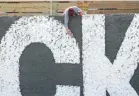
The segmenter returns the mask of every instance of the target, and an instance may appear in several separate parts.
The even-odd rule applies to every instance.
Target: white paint
[[[80,87],[76,86],[67,86],[61,85],[57,85],[56,88],[57,89],[56,92],[55,96],[80,96]]]
[[[84,16],[82,21],[83,25],[83,64],[83,70],[84,92],[84,96],[106,96],[106,90],[108,90],[110,96],[138,96],[138,95],[129,83],[129,82],[133,75],[135,70],[137,67],[137,63],[139,59],[139,47],[138,49],[139,41],[139,14],[135,14],[134,18],[126,33],[124,40],[119,50],[116,58],[113,64],[113,66],[105,55],[105,15],[100,15]],[[34,16],[29,18],[23,17],[10,27],[6,34],[3,38],[0,45],[0,75],[0,96],[21,96],[19,85],[19,59],[22,53],[26,46],[32,43],[37,42],[43,43],[50,48],[53,54],[56,63],[79,63],[79,49],[74,38],[67,37],[65,33],[65,29],[62,24],[52,18],[43,16]],[[71,86],[57,85],[57,92],[55,96],[80,96],[80,91],[79,87],[75,86]]]
[[[87,96],[106,96],[106,91],[107,89],[110,94],[110,96],[139,96],[136,92],[132,87],[129,82],[131,79],[137,66],[137,63],[139,59],[139,14],[135,14],[134,18],[126,33],[126,35],[115,60],[113,64],[113,66],[111,63],[105,55],[105,36],[104,19],[104,15],[94,15],[86,17],[84,17],[82,22],[83,24],[83,65],[84,91],[84,95]]]
[[[71,38],[65,34],[66,32],[64,31],[66,31],[63,25],[56,20],[47,16],[34,16],[32,17],[23,17],[13,24],[12,25],[6,33],[4,37],[2,38],[0,46],[0,96],[21,96],[19,85],[19,59],[22,53],[22,52],[25,48],[27,46],[32,43],[37,42],[43,43],[48,47],[50,48],[54,56],[55,62],[58,63],[76,63],[76,64],[80,62],[79,59],[79,49],[75,39],[73,38]]]
[[[121,46],[117,54],[117,56],[115,60],[114,61],[112,68],[111,68],[109,73],[111,73],[108,77],[108,89],[111,96],[138,96],[138,95],[130,84],[131,83],[129,83],[131,79],[134,74],[134,72],[137,67],[137,63],[139,60],[139,14],[135,14],[130,26],[129,27],[125,35],[124,41],[123,41]]]
[[[105,52],[105,16],[103,15],[93,15],[91,16],[86,16],[84,17],[82,22],[83,24],[83,58],[83,69],[84,93],[85,96],[105,96],[106,87],[106,83],[107,69],[110,67],[109,60],[104,56]]]

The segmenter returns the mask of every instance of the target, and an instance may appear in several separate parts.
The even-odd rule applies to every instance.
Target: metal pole
[[[58,15],[58,10],[59,4],[58,6],[58,2],[57,0],[56,11],[56,15]]]
[[[50,0],[50,15],[52,15],[52,0]]]

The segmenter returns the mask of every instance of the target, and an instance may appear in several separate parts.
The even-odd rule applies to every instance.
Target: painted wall
[[[83,18],[78,17],[70,18],[69,26],[71,30],[74,34],[74,38],[70,38],[69,36],[65,34],[65,29],[63,25],[63,17],[34,16],[30,17],[0,17],[0,83],[0,96],[139,96],[139,70],[138,66],[139,56],[139,14],[129,14],[101,15],[95,14],[97,15],[88,15],[81,17]]]

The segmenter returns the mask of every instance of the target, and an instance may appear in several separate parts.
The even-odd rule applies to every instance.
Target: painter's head
[[[71,16],[75,15],[74,14],[74,9],[72,8],[71,7],[68,11],[68,15]]]

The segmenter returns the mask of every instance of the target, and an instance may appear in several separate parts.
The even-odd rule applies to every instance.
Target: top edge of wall
[[[25,16],[62,16],[60,15],[55,15],[41,14],[16,14],[18,15],[12,14],[3,15],[5,14],[1,15],[0,16],[0,17],[4,17],[7,16],[12,17],[17,16],[15,17],[22,16],[22,17]],[[113,13],[101,14],[97,13],[99,14],[89,14],[83,15],[83,17],[95,15],[130,15],[139,14],[139,13]]]
[[[1,1],[94,1],[92,0],[0,0]],[[95,1],[97,0],[93,0]],[[101,1],[102,1],[103,0],[101,0]]]
[[[6,1],[10,1],[8,2],[12,1],[10,2],[15,1],[20,1],[18,2],[23,1],[139,1],[139,0],[0,0],[1,1],[5,2]]]
[[[139,0],[0,0],[1,1],[139,1]]]

